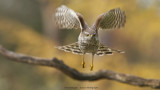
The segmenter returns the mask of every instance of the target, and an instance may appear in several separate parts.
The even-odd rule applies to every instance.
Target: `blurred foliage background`
[[[91,55],[86,55],[85,59],[86,63],[86,68],[84,69],[81,68],[81,61],[82,57],[78,55],[74,55],[71,53],[67,53],[58,50],[54,48],[56,46],[69,44],[77,41],[79,30],[57,30],[54,24],[53,14],[55,10],[55,8],[63,4],[82,14],[89,25],[91,25],[96,19],[98,15],[107,11],[111,9],[119,7],[126,12],[127,17],[127,21],[126,25],[122,30],[112,31],[100,31],[99,36],[101,43],[116,49],[124,50],[127,53],[123,54],[117,54],[110,56],[106,56],[100,57],[96,56],[94,62],[94,72],[103,69],[107,69],[123,73],[131,74],[139,76],[146,78],[154,78],[160,79],[160,59],[160,55],[159,57],[160,49],[160,0],[97,0],[0,0],[0,42],[4,47],[8,49],[19,53],[23,53],[29,55],[48,58],[56,57],[63,60],[66,64],[72,67],[77,69],[82,72],[91,73],[89,69],[91,62]],[[14,62],[8,60],[0,56],[0,90],[65,90],[65,87],[97,87],[98,90],[151,90],[151,88],[142,88],[124,84],[113,81],[105,80],[100,80],[92,82],[86,81],[80,81],[74,80],[65,75],[59,71],[55,69],[47,67],[30,65],[22,63]],[[85,90],[89,90],[88,88]]]

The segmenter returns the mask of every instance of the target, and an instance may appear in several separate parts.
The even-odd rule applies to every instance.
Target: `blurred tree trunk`
[[[56,3],[53,3],[53,0],[51,3],[51,0],[37,0],[40,5],[42,18],[43,28],[43,30],[44,34],[53,40],[56,40],[57,42],[58,38],[58,31],[56,27],[55,27],[53,14],[55,10],[54,11]]]

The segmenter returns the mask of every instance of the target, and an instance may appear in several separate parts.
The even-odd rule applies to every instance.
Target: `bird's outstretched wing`
[[[126,22],[126,16],[124,10],[123,12],[120,8],[116,8],[114,9],[113,9],[103,14],[102,14],[98,17],[96,21],[93,25],[93,27],[97,30],[101,29],[102,30],[111,30],[118,29],[124,26]]]
[[[58,46],[57,48],[66,52],[73,52],[71,53],[76,54],[83,55],[83,54],[79,48],[78,42],[76,42],[71,44],[63,46]]]
[[[112,49],[102,44],[100,44],[100,45],[96,54],[96,55],[100,56],[107,55],[112,55],[114,52],[119,53],[126,53],[124,51]]]
[[[69,29],[78,29],[78,28],[82,29],[85,23],[84,24],[84,20],[82,16],[83,15],[81,15],[78,13],[77,13],[71,9],[67,7],[64,5],[61,6],[56,9],[55,16],[55,21],[57,25],[60,29],[66,29],[64,28]]]

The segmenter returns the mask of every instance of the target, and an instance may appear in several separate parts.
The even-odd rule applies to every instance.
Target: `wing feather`
[[[98,29],[103,30],[111,30],[118,29],[124,26],[126,22],[126,16],[124,10],[123,12],[120,8],[117,8],[113,9],[99,16],[95,23],[93,25],[95,29],[96,27],[97,31]]]
[[[55,21],[57,25],[60,29],[65,29],[63,28],[70,29],[75,29],[82,28],[81,23],[79,19],[79,17],[76,12],[69,8],[64,5],[61,6],[56,9],[55,17]]]

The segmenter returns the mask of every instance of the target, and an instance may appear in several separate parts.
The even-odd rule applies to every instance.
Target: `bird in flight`
[[[57,25],[60,29],[80,29],[81,31],[78,38],[78,41],[69,45],[61,46],[56,47],[61,50],[63,50],[67,52],[71,52],[74,54],[76,54],[83,55],[82,64],[83,69],[85,66],[84,55],[88,53],[91,53],[92,55],[92,62],[90,68],[91,72],[93,69],[93,65],[94,55],[102,56],[105,55],[110,55],[114,53],[115,52],[120,53],[124,53],[123,51],[112,49],[104,45],[99,42],[98,33],[99,30],[114,30],[119,29],[125,25],[126,21],[126,16],[124,11],[123,11],[119,8],[112,9],[107,12],[100,15],[98,17],[94,24],[90,27],[87,24],[84,20],[83,16],[79,13],[78,13],[64,5],[62,5],[56,9],[56,11],[54,15],[55,17],[55,21]]]

